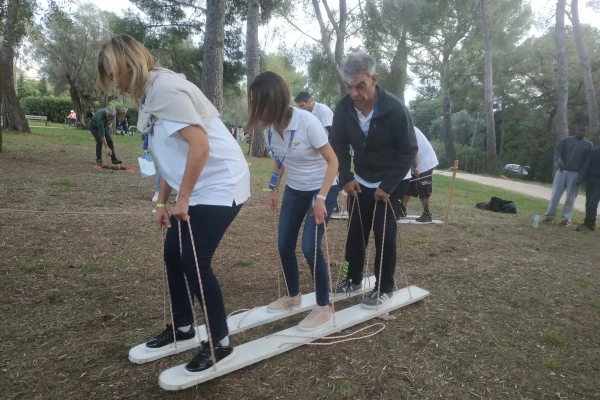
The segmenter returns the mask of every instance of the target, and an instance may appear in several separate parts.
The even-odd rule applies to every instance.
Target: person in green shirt
[[[96,142],[96,166],[102,166],[102,148],[104,145],[107,156],[110,156],[113,164],[121,164],[122,162],[116,156],[112,139],[110,134],[107,129],[109,127],[109,123],[115,118],[116,111],[114,106],[109,106],[96,111],[90,120],[89,119],[88,127]]]

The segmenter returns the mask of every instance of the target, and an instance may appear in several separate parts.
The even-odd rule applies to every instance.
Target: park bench
[[[40,122],[44,122],[46,126],[49,124],[49,123],[46,116],[27,115],[25,115],[27,121],[33,121]]]

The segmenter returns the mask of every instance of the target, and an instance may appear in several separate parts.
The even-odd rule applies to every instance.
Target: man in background
[[[421,216],[415,220],[418,222],[425,223],[432,222],[432,217],[429,205],[429,199],[432,193],[432,180],[433,168],[439,164],[436,154],[431,144],[419,129],[415,127],[415,135],[417,139],[418,147],[418,152],[413,163],[407,194],[404,196],[403,209],[404,216],[406,216],[406,207],[410,197],[416,197],[420,199],[423,207],[423,212]]]
[[[600,201],[600,146],[596,146],[591,152],[588,163],[584,168],[585,173],[584,176],[585,188],[586,192],[585,215],[584,223],[576,228],[576,231],[582,231],[586,230],[595,231],[598,205]]]
[[[558,143],[553,157],[554,165],[558,168],[554,177],[551,197],[548,208],[544,216],[544,222],[552,222],[555,217],[560,199],[566,188],[566,199],[562,210],[561,225],[568,226],[573,212],[575,200],[579,190],[579,183],[583,182],[583,177],[585,173],[584,168],[589,158],[592,147],[592,142],[585,138],[586,127],[582,126],[578,128],[575,136],[570,136],[563,139]]]
[[[305,91],[300,91],[296,96],[294,100],[298,108],[311,112],[314,115],[319,119],[328,132],[328,134],[331,133],[331,128],[333,121],[333,112],[327,105],[320,103],[316,102],[310,97],[309,93]]]

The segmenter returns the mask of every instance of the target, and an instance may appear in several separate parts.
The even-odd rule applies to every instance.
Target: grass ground
[[[544,211],[548,202],[494,188],[456,181],[447,231],[440,225],[400,225],[397,282],[403,287],[405,273],[409,283],[431,291],[428,299],[395,312],[383,331],[372,338],[329,346],[305,346],[188,390],[172,394],[159,389],[156,378],[162,370],[191,359],[191,352],[145,365],[132,365],[127,358],[128,349],[162,329],[164,288],[161,255],[162,233],[152,226],[153,178],[142,179],[138,172],[93,169],[94,142],[88,131],[35,127],[32,136],[4,132],[4,152],[0,154],[0,398],[13,399],[166,399],[539,399],[600,399],[600,339],[597,335],[600,319],[599,233],[584,233],[552,224],[531,228],[533,214]],[[265,187],[269,177],[269,159],[249,159],[252,176],[252,196],[226,234],[214,258],[214,267],[222,285],[228,312],[266,304],[278,296],[274,217],[267,209]],[[343,259],[345,221],[332,221],[327,232],[334,274]],[[434,217],[444,219],[451,179],[435,176],[432,202]],[[136,136],[115,138],[119,158],[132,165],[141,153],[141,138]],[[303,317],[297,316],[232,337],[238,344],[290,327]],[[519,213],[507,215],[476,209],[475,204],[493,196],[515,201]],[[301,263],[302,292],[312,292],[308,268]],[[409,214],[419,214],[419,205],[413,200],[409,205]],[[356,299],[337,304],[338,309],[355,303]],[[583,214],[575,212],[574,223],[581,222]]]

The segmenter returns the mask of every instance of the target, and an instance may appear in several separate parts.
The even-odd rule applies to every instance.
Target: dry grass
[[[0,399],[146,398],[261,399],[591,399],[600,397],[600,340],[597,333],[600,320],[599,236],[545,224],[535,231],[530,228],[531,214],[503,215],[474,209],[475,200],[454,203],[448,232],[440,226],[400,225],[401,254],[398,266],[398,281],[402,284],[405,270],[411,283],[431,291],[430,298],[394,313],[398,318],[386,322],[387,328],[373,338],[329,346],[305,346],[185,391],[170,395],[157,386],[160,371],[191,358],[191,352],[139,366],[127,360],[128,349],[160,330],[163,322],[162,234],[151,226],[153,182],[134,173],[92,169],[93,142],[61,145],[38,136],[22,140],[5,133],[5,153],[0,154],[0,267],[2,295],[0,299]],[[228,231],[214,259],[214,267],[222,285],[228,311],[263,305],[277,297],[274,219],[265,207],[266,197],[261,188],[268,177],[253,175],[253,196]],[[332,221],[328,235],[332,259],[337,266],[342,258],[346,226],[343,221]],[[302,315],[234,336],[233,340],[239,344],[294,325]],[[119,157],[132,163],[142,148],[139,138],[118,142]],[[447,189],[434,190],[434,213],[440,216],[445,207]],[[312,291],[308,268],[302,268],[302,292]],[[253,172],[265,168],[268,161],[251,159]],[[457,199],[466,194],[459,183]],[[415,201],[411,213],[419,212]]]

